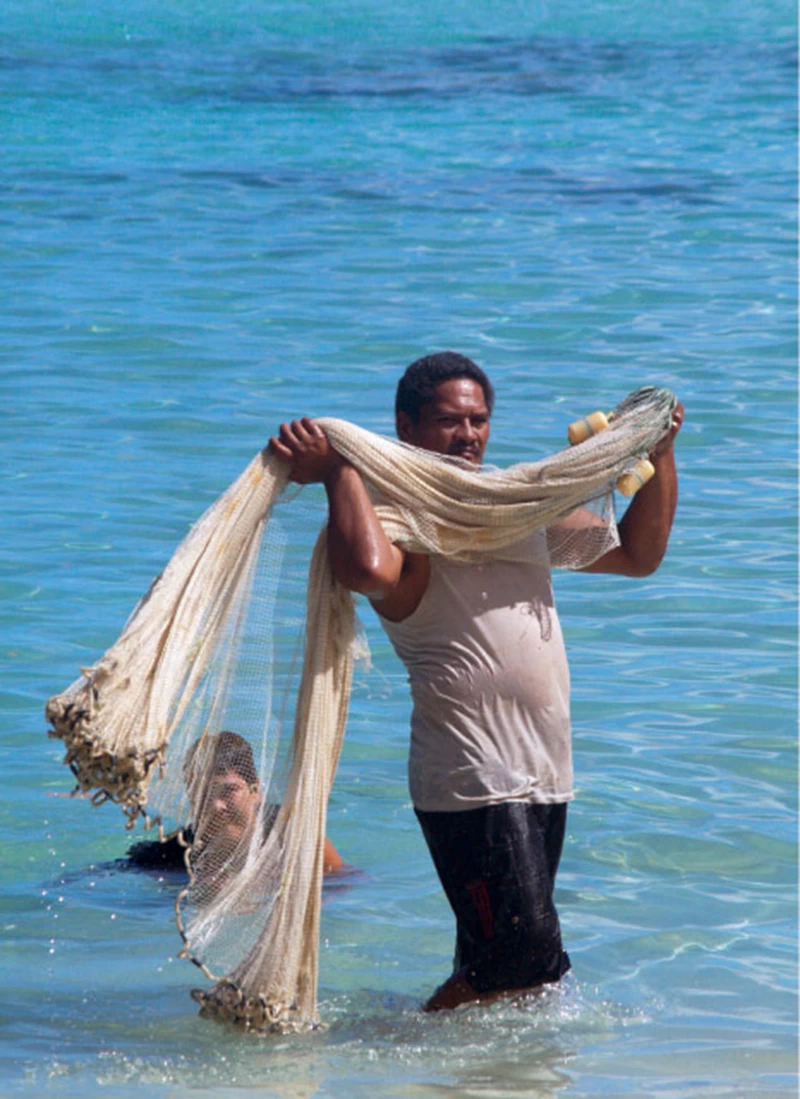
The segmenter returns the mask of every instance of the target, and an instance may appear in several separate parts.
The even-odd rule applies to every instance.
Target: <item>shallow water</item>
[[[0,814],[4,997],[0,1069],[6,1093],[34,1090],[71,1094],[390,1096],[785,1096],[796,1094],[796,647],[795,8],[790,3],[573,4],[425,4],[260,2],[52,4],[9,3],[0,36],[4,153],[0,171],[2,475],[0,751],[7,782]],[[58,797],[71,789],[58,746],[44,736],[43,703],[111,644],[131,608],[192,522],[287,415],[331,413],[389,432],[395,378],[417,354],[449,345],[475,357],[492,374],[499,396],[488,458],[501,465],[562,447],[566,422],[651,380],[675,388],[688,408],[680,443],[681,500],[668,560],[648,581],[560,575],[556,588],[572,666],[577,786],[557,898],[574,970],[561,988],[529,1003],[426,1018],[417,1005],[448,970],[453,929],[409,805],[405,781],[408,705],[402,672],[366,610],[374,671],[359,674],[328,826],[335,843],[362,874],[325,895],[320,996],[328,1030],[301,1038],[256,1041],[197,1019],[188,992],[198,977],[180,960],[171,914],[177,883],[114,868],[127,843],[116,811]],[[292,503],[303,544],[324,514],[318,489]]]

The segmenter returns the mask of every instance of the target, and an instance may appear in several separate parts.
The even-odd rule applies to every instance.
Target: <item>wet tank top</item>
[[[401,623],[380,620],[408,673],[413,704],[408,784],[414,805],[423,811],[459,811],[515,800],[550,803],[572,799],[572,769],[569,705],[569,673],[563,639],[554,603],[544,532],[538,532],[543,552],[531,555],[537,563],[494,560],[472,565],[457,564],[443,557],[432,557],[430,583],[417,609]]]

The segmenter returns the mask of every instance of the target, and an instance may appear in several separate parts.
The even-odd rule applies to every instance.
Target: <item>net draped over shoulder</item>
[[[130,616],[117,642],[71,686],[46,703],[51,735],[62,739],[79,790],[119,803],[131,827],[140,816],[151,822],[191,823],[190,885],[181,898],[179,921],[185,952],[216,982],[209,990],[193,993],[205,1012],[264,1031],[317,1026],[318,941],[327,804],[340,753],[347,717],[357,629],[352,596],[332,576],[324,528],[314,547],[308,576],[305,644],[287,770],[279,801],[267,792],[276,756],[270,740],[272,689],[267,690],[256,746],[260,761],[244,767],[212,750],[197,752],[223,729],[234,702],[237,667],[253,663],[243,629],[254,603],[272,598],[253,588],[256,568],[272,509],[287,483],[287,465],[264,449],[196,523]],[[532,532],[547,527],[550,558],[555,567],[584,568],[617,543],[611,506],[596,523],[597,539],[571,539],[569,514],[595,501],[609,501],[615,481],[667,433],[677,398],[667,390],[648,387],[631,393],[616,409],[607,430],[541,461],[484,470],[379,436],[338,419],[318,419],[333,446],[363,474],[388,539],[412,551],[445,555],[464,562],[522,554]],[[280,562],[267,569],[267,589],[279,584]],[[272,670],[261,661],[259,676],[271,680]]]

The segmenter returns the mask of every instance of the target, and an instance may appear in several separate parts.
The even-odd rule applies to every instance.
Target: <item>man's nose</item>
[[[477,432],[470,418],[466,417],[458,423],[458,436],[463,439],[468,441],[472,441],[477,438]]]

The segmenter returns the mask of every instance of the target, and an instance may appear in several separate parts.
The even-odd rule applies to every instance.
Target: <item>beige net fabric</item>
[[[236,481],[198,521],[132,613],[118,641],[93,668],[82,669],[81,678],[47,703],[46,717],[68,748],[64,761],[70,766],[82,791],[97,790],[97,802],[108,798],[120,804],[132,824],[145,809],[147,789],[153,775],[162,773],[166,747],[189,706],[195,702],[207,668],[222,649],[220,642],[246,607],[252,575],[269,509],[286,484],[287,470],[262,451]],[[216,676],[217,709],[223,704],[226,675]],[[235,655],[234,644],[227,648],[231,661]]]
[[[139,815],[160,826],[161,837],[176,831],[187,846],[190,883],[179,899],[179,923],[185,951],[216,983],[207,991],[193,993],[204,1012],[260,1030],[304,1028],[318,1024],[316,1000],[320,906],[327,805],[344,734],[357,633],[352,598],[333,578],[323,529],[309,567],[304,651],[290,743],[284,758],[279,749],[284,713],[274,700],[285,698],[293,677],[293,661],[270,650],[283,553],[272,510],[286,483],[286,467],[265,450],[199,521],[134,611],[116,645],[45,709],[55,736],[63,739],[78,788],[119,803],[132,826]],[[501,470],[482,470],[383,438],[336,419],[318,420],[336,449],[362,471],[389,539],[415,551],[452,556],[466,562],[499,556],[525,559],[533,531],[547,527],[550,558],[559,567],[583,567],[614,543],[613,515],[601,508],[589,522],[597,533],[587,558],[585,535],[578,553],[574,532],[576,509],[608,497],[616,479],[667,432],[676,399],[667,389],[638,389],[618,407],[607,431],[545,460]]]

